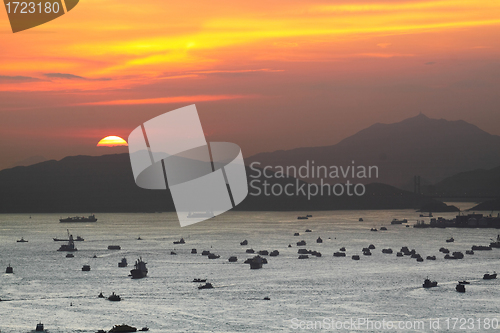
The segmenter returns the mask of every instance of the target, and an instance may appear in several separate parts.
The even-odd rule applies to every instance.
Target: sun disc
[[[127,142],[122,138],[118,136],[107,136],[99,141],[97,145],[99,147],[103,147],[101,146],[108,147],[113,147],[124,146],[128,146]]]

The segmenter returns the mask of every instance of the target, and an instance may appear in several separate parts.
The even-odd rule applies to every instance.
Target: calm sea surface
[[[59,223],[60,214],[14,215],[0,215],[0,332],[32,332],[40,320],[48,332],[94,332],[100,329],[109,330],[113,325],[125,323],[140,328],[147,326],[151,332],[280,332],[328,330],[328,325],[317,326],[338,321],[369,320],[375,325],[383,321],[392,323],[403,322],[413,332],[446,331],[489,331],[482,325],[493,319],[494,328],[500,319],[500,280],[482,280],[483,273],[500,271],[500,249],[477,251],[461,260],[445,260],[438,248],[447,247],[451,252],[468,250],[473,245],[487,245],[500,231],[493,229],[417,229],[389,223],[394,218],[407,218],[412,226],[418,218],[418,214],[410,210],[387,211],[336,211],[310,212],[314,216],[308,220],[296,220],[297,216],[309,212],[229,212],[211,220],[180,229],[174,213],[138,214],[97,214],[98,223]],[[268,257],[269,263],[259,270],[251,270],[243,261],[253,255],[244,253],[247,248],[280,252],[279,257]],[[78,249],[74,258],[65,258],[66,253],[56,251],[63,242],[53,242],[52,237],[66,238],[67,227],[74,236],[81,235],[86,241],[75,243]],[[128,275],[134,261],[141,256],[148,263],[149,277],[133,281]],[[402,245],[414,249],[423,256],[435,255],[438,260],[419,262],[409,257],[395,257]],[[309,260],[298,260],[296,243],[301,240],[308,242],[305,248],[321,252],[323,257],[310,256]],[[216,288],[199,291],[193,278],[206,278]],[[378,326],[343,327],[339,331],[384,331]],[[101,291],[107,296],[113,292],[122,296],[122,302],[112,302],[96,297]],[[464,294],[455,292],[456,281],[465,279],[471,282]],[[429,289],[421,288],[426,276],[439,282],[438,287]],[[222,256],[212,261],[200,254],[205,249]],[[361,249],[372,244],[376,247],[371,256],[363,256]],[[474,321],[465,326],[448,318],[470,318]],[[347,249],[345,258],[332,257],[343,245]],[[117,268],[122,257],[128,258],[129,268]],[[14,269],[14,274],[3,274],[9,262]],[[369,228],[387,226],[387,231],[371,232]],[[121,245],[121,251],[107,250],[108,245]],[[394,254],[382,254],[382,248],[393,248]],[[91,271],[84,273],[81,269],[84,264],[91,265]],[[423,321],[426,327],[412,327],[412,323]],[[182,237],[187,241],[185,245],[173,245]],[[239,262],[229,263],[227,259],[234,254]],[[350,259],[355,253],[362,257],[358,262]],[[444,241],[452,235],[456,239],[453,244]],[[438,215],[449,218],[456,214],[443,213]],[[29,243],[16,243],[23,236]],[[239,246],[244,239],[248,239],[248,246]],[[322,244],[315,243],[318,236],[324,240]],[[199,254],[190,254],[192,248],[196,248]],[[430,319],[434,320],[434,329],[430,328]],[[404,331],[395,327],[392,331]]]

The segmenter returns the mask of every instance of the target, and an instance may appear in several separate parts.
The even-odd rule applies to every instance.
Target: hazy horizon
[[[32,159],[45,158],[45,161],[50,160],[60,160],[66,157],[71,156],[85,155],[92,156],[100,156],[114,154],[128,153],[128,147],[99,147],[95,146],[91,148],[82,149],[82,152],[76,152],[72,154],[64,155],[51,153],[53,154],[47,156],[43,155],[33,155],[24,157],[22,160],[11,161],[3,159],[0,163],[0,170],[6,169],[17,166],[23,166],[39,163],[40,161],[31,162]],[[340,139],[336,142],[329,144],[320,144],[316,146],[303,146],[289,147],[285,149],[279,147],[275,149],[258,151],[253,154],[245,154],[246,159],[247,158],[260,153],[273,152],[281,150],[288,150],[298,148],[332,146],[353,135],[354,135],[366,128],[363,128],[358,131],[346,137]],[[420,113],[416,116],[404,119],[405,120],[421,115],[428,116],[424,113]],[[377,122],[365,127],[367,128],[378,123]],[[401,121],[390,123],[391,124],[395,124]],[[478,127],[480,130],[485,131],[484,130]],[[492,133],[488,134],[497,135]],[[126,135],[124,138],[127,139]],[[442,118],[438,120],[444,119]]]

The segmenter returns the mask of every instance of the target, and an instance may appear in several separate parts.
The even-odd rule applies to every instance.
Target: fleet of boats
[[[279,252],[277,250],[270,252],[262,250],[258,251],[259,255],[246,260],[245,263],[249,264],[251,269],[260,269],[268,261],[260,255],[278,256]],[[146,277],[149,272],[141,256],[134,264],[134,268],[130,272],[131,279],[140,279]],[[68,239],[63,239],[53,238],[54,241],[67,241],[69,244],[63,244],[57,251],[62,251],[72,252],[77,251],[74,242],[85,240],[79,236],[74,240],[68,229]],[[491,248],[500,248],[500,233],[496,239],[491,242],[489,246],[473,246],[471,250],[491,250]],[[93,214],[87,218],[79,217],[61,219],[60,222],[96,222],[97,220]],[[136,332],[137,328],[123,324],[124,325],[116,325],[108,332]],[[403,247],[397,256],[409,255],[419,261],[423,261],[423,258],[413,250],[411,252],[407,247]],[[454,252],[451,256],[448,249],[442,248],[439,250],[446,254],[444,259],[461,259],[465,256],[460,252]],[[321,253],[304,249],[299,249],[299,259],[309,259],[308,254],[312,254],[321,257]],[[194,279],[193,282],[201,282],[206,284],[198,286],[198,289],[211,289],[215,287],[204,279]],[[438,282],[425,278],[422,288],[430,288],[437,287]],[[457,292],[466,292],[465,285],[471,282],[465,281],[459,281],[455,288]],[[483,277],[484,280],[496,279],[498,273],[494,272],[492,274],[486,273]],[[121,297],[113,292],[107,299],[111,301],[121,301]],[[371,255],[370,250],[375,249],[375,245],[371,244],[368,248],[363,249],[363,255]],[[202,255],[206,255],[211,259],[215,259],[221,257],[207,251],[203,251]],[[334,257],[345,257],[345,248],[341,248],[339,252],[334,252]],[[400,220],[394,218],[390,224],[401,224],[409,222],[406,219]],[[121,262],[118,263],[118,267],[127,267],[127,262],[126,258],[122,258]],[[40,322],[36,327],[36,331],[44,331],[44,325]],[[13,273],[13,269],[9,263],[5,273]],[[382,249],[382,253],[389,254],[393,253],[392,249]],[[83,265],[82,271],[90,271],[90,265]],[[178,241],[174,241],[173,244],[184,244],[185,240],[182,238]],[[237,257],[232,255],[228,262],[237,262]],[[307,242],[303,241],[297,242],[297,246],[305,246]],[[352,260],[360,260],[360,255],[353,255]],[[323,243],[321,236],[316,239],[316,243]],[[108,249],[120,249],[120,246],[109,246]],[[427,256],[427,260],[436,260],[435,256]],[[298,217],[298,219],[307,219],[313,215]],[[445,241],[449,243],[456,241],[451,237]],[[22,243],[28,241],[22,238],[16,242]],[[244,240],[239,245],[247,245],[248,241]],[[149,331],[146,326],[139,331]],[[192,249],[191,253],[197,253],[196,249]],[[104,298],[102,291],[98,297]],[[466,251],[467,254],[473,254],[473,251]],[[246,253],[254,253],[254,251],[249,252],[247,249]],[[305,232],[312,232],[309,228]],[[295,233],[294,236],[299,236],[299,233]],[[476,216],[479,214],[469,214],[472,215]],[[432,220],[438,221],[440,218]],[[68,255],[74,256],[70,252]],[[485,225],[483,220],[482,225]]]

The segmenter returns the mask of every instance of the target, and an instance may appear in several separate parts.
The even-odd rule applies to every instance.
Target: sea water
[[[495,229],[422,229],[390,224],[393,218],[408,219],[411,226],[421,217],[411,209],[386,211],[256,212],[229,212],[205,222],[181,228],[174,213],[128,214],[96,214],[97,223],[59,223],[62,214],[0,215],[0,332],[32,332],[40,320],[48,332],[94,332],[100,329],[109,330],[113,325],[126,324],[139,328],[146,326],[153,332],[220,332],[397,331],[419,332],[440,331],[491,331],[500,325],[500,280],[482,280],[483,273],[500,271],[500,249],[477,251],[461,260],[445,260],[440,248],[464,252],[474,245],[487,245],[500,231]],[[244,260],[253,256],[244,252],[250,248],[258,250],[279,250],[279,257],[268,257],[263,269],[251,270]],[[67,238],[67,228],[74,237],[82,236],[86,241],[76,243],[75,258],[65,258],[66,252],[56,251],[63,242],[54,242],[52,237]],[[150,271],[145,279],[133,280],[128,276],[134,261],[142,257]],[[423,256],[435,255],[438,260],[419,262],[407,256],[397,258],[396,254],[403,245]],[[296,243],[303,239],[308,244],[304,248],[321,252],[322,256],[299,261]],[[465,279],[471,282],[464,294],[455,291],[456,281]],[[113,302],[97,297],[101,290],[106,297],[114,292],[122,297],[122,302]],[[194,278],[207,279],[215,288],[199,290]],[[439,282],[437,288],[423,289],[422,283],[426,277]],[[361,250],[371,244],[376,247],[371,256],[363,256]],[[205,249],[221,257],[211,260],[200,254]],[[346,247],[346,257],[332,257],[342,247]],[[125,256],[129,263],[128,268],[119,268],[118,263]],[[14,274],[3,274],[9,262],[14,269]],[[313,214],[308,220],[297,220],[298,215]],[[382,254],[382,248],[393,248],[394,254]],[[107,250],[108,245],[120,245],[122,250]],[[236,263],[227,262],[230,255],[239,257]],[[443,213],[438,215],[449,219],[457,214]],[[81,269],[86,263],[92,270],[84,273]],[[350,259],[353,254],[360,254],[360,261]],[[29,243],[16,243],[23,236]],[[186,243],[173,245],[182,237]],[[248,246],[239,245],[247,238]],[[452,236],[456,242],[445,243]],[[387,227],[388,231],[380,231],[381,226]],[[315,243],[320,236],[324,243]],[[194,247],[199,254],[190,254]]]

